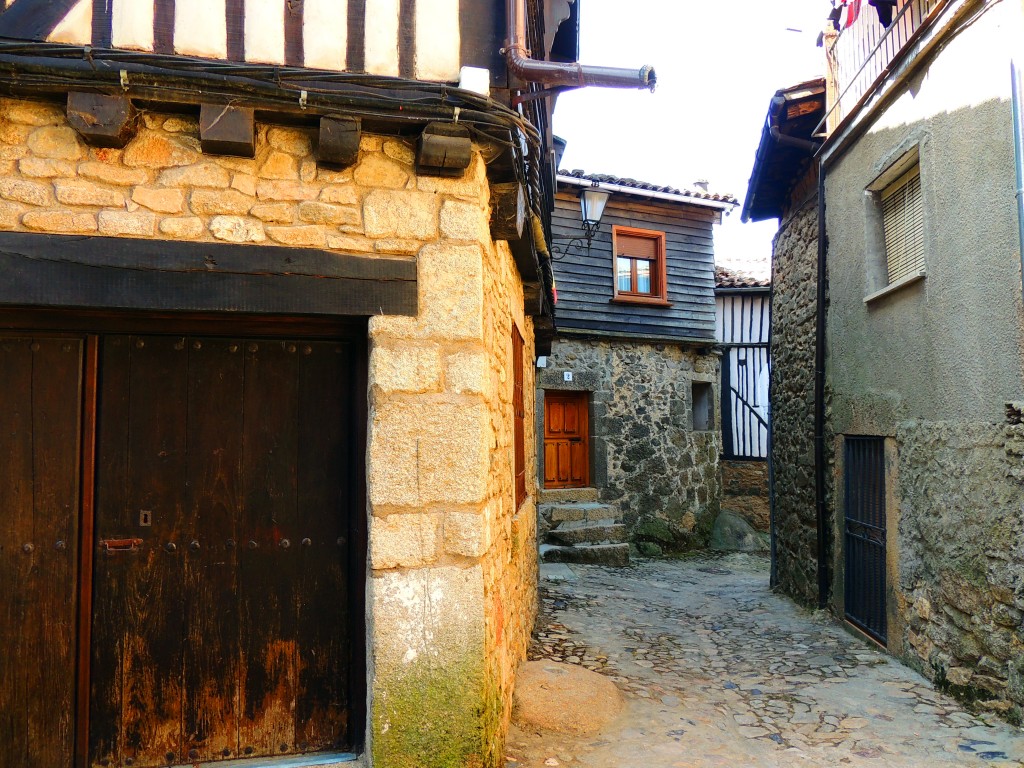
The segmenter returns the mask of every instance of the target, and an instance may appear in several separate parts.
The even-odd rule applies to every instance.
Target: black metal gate
[[[886,530],[884,437],[847,436],[844,440],[845,534],[845,613],[847,620],[883,644],[887,638],[886,602]]]

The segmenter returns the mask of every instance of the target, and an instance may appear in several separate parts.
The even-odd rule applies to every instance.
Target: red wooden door
[[[345,343],[158,336],[107,336],[101,346],[96,525],[97,555],[93,595],[90,755],[92,765],[151,766],[353,747],[357,739],[358,680],[364,671],[355,651],[362,625],[356,614],[358,579],[352,564],[353,425],[349,409],[353,396],[354,350]]]
[[[70,766],[74,745],[74,711],[80,474],[79,468],[85,339],[26,334],[0,337],[0,766]]]
[[[546,488],[584,487],[589,483],[588,450],[588,392],[564,392],[546,391],[544,407],[544,476]]]

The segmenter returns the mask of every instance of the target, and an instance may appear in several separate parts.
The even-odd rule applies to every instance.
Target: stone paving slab
[[[611,677],[626,696],[625,712],[597,736],[578,738],[543,731],[529,732],[513,726],[507,748],[507,768],[586,766],[594,768],[767,768],[801,766],[943,767],[948,766],[1024,766],[1024,732],[988,715],[976,715],[934,689],[926,679],[842,627],[828,613],[807,611],[768,589],[767,560],[757,555],[733,555],[673,561],[643,561],[628,568],[571,565],[579,580],[544,580],[541,589],[543,609],[529,657],[575,663]]]

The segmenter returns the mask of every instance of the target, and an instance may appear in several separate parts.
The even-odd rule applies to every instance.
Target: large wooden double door
[[[350,748],[360,739],[362,653],[360,532],[353,511],[360,495],[358,431],[353,416],[357,363],[355,345],[344,341],[156,335],[0,334],[0,656],[0,766],[150,766]]]

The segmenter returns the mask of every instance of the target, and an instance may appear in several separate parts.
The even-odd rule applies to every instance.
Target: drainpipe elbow
[[[532,59],[525,55],[521,46],[509,46],[506,50],[509,69],[514,76],[526,82],[534,82],[549,87],[567,87],[571,88],[593,86],[601,87],[646,89],[654,92],[657,82],[656,72],[652,67],[644,65],[639,70],[588,65],[583,65],[576,62],[551,62]]]

